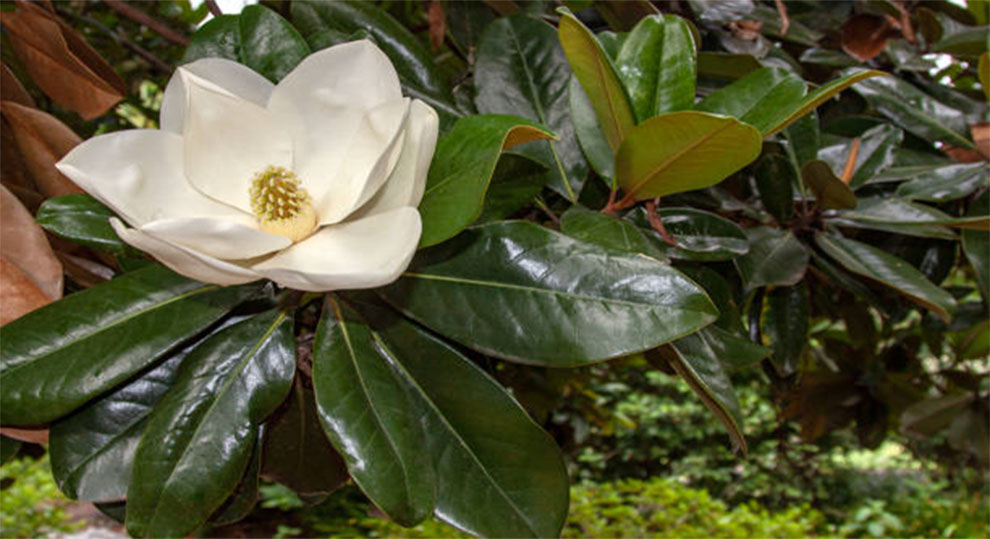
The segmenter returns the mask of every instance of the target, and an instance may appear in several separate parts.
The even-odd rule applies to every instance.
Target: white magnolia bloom
[[[73,149],[58,165],[59,170],[100,201],[113,209],[130,228],[116,218],[110,222],[123,241],[147,252],[178,273],[204,282],[231,285],[267,278],[289,288],[311,291],[370,288],[393,282],[409,264],[418,243],[422,224],[417,210],[436,143],[438,126],[437,112],[421,101],[403,98],[396,71],[386,56],[367,40],[338,45],[310,55],[276,86],[244,65],[221,59],[203,59],[180,67],[165,89],[159,130],[131,130],[94,137]]]

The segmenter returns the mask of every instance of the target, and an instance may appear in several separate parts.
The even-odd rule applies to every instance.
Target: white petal
[[[356,208],[363,204],[375,194],[387,179],[399,159],[405,135],[404,127],[409,111],[409,99],[405,98],[382,105],[368,112],[349,137],[344,154],[335,162],[326,159],[331,156],[318,151],[304,152],[300,149],[296,167],[297,174],[312,195],[320,224],[329,224],[342,221]]]
[[[253,222],[252,216],[210,199],[191,187],[183,175],[183,141],[181,136],[168,132],[156,130],[129,130],[94,137],[75,147],[56,166],[64,174],[89,193],[112,209],[133,227],[155,220],[179,217],[206,217],[219,218],[249,224]]]
[[[184,71],[182,75],[187,89],[189,101],[183,134],[185,171],[190,183],[206,195],[247,212],[251,212],[249,192],[253,176],[271,165],[292,169],[292,142],[287,131],[274,115],[264,108],[229,93],[206,80]]]
[[[181,275],[204,282],[226,286],[246,283],[262,278],[259,274],[249,269],[202,254],[187,248],[172,244],[135,229],[129,229],[117,219],[113,218],[109,221],[123,241],[154,256],[157,260]]]
[[[438,133],[438,117],[433,108],[419,100],[415,100],[412,104],[405,128],[405,138],[400,158],[385,184],[371,200],[352,215],[351,219],[364,217],[405,206],[417,206],[422,198],[431,161],[435,150]]]
[[[417,211],[409,206],[362,219],[325,227],[309,238],[254,266],[254,270],[286,287],[309,291],[321,291],[374,288],[393,282],[408,265],[417,247],[421,231],[421,221]]]
[[[204,58],[179,67],[170,79],[163,95],[160,116],[160,129],[182,134],[188,103],[188,92],[181,72],[186,71],[219,87],[236,96],[262,107],[266,106],[274,86],[269,80],[245,66],[230,60],[218,58]]]
[[[141,231],[174,244],[186,247],[201,253],[222,259],[246,259],[264,255],[287,247],[293,243],[289,238],[264,232],[254,227],[230,221],[205,218],[177,218],[150,222],[140,227]]]

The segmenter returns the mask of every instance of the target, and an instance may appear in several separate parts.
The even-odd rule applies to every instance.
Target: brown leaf
[[[126,91],[126,85],[109,64],[98,55],[83,39],[78,33],[40,5],[30,2],[19,2],[17,10],[0,14],[0,22],[8,29],[11,46],[23,63],[31,78],[44,92],[61,105],[76,112],[85,119],[92,119],[103,114],[120,100]]]
[[[6,428],[0,428],[0,432],[3,436],[25,442],[37,444],[48,444],[49,438],[49,429],[46,427],[24,428],[26,427],[12,428],[4,427]]]
[[[37,289],[51,300],[59,299],[62,295],[63,279],[62,265],[56,257],[43,231],[20,201],[5,188],[0,187],[0,243],[3,247],[3,257],[5,261],[15,266],[23,276],[33,282]]]
[[[38,191],[47,197],[51,197],[83,192],[80,188],[59,172],[54,165],[70,150],[82,141],[80,137],[56,118],[40,110],[23,106],[10,101],[0,102],[0,112],[7,121],[25,167],[30,174]]]
[[[25,106],[34,107],[35,104],[33,99],[5,62],[0,67],[0,100],[7,101],[13,101]]]
[[[842,25],[842,36],[841,40],[842,48],[847,54],[863,62],[869,61],[878,55],[884,50],[889,39],[900,35],[901,25],[898,20],[888,15],[880,15],[868,13],[861,13],[850,18]]]
[[[446,31],[446,19],[445,10],[442,2],[438,0],[431,0],[427,10],[427,15],[429,27],[429,39],[434,52],[438,50],[443,43]]]
[[[50,303],[52,300],[43,293],[32,280],[25,275],[16,264],[8,261],[6,257],[0,256],[0,327],[34,310]]]
[[[990,122],[983,122],[969,126],[971,135],[977,150],[944,144],[941,149],[952,158],[959,162],[966,163],[970,163],[990,160]]]
[[[751,41],[757,40],[760,36],[760,29],[762,28],[763,22],[744,19],[743,20],[735,21],[729,23],[728,26],[733,35],[734,36],[742,40]]]

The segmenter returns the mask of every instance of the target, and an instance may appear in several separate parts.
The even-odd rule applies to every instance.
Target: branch
[[[171,42],[184,46],[189,45],[189,39],[185,36],[165,25],[139,9],[121,0],[103,0],[106,5],[123,16],[148,28]]]

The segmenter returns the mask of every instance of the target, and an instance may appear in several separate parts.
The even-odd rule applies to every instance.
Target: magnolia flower
[[[420,238],[421,222],[416,207],[422,197],[428,168],[436,145],[438,121],[435,111],[421,101],[402,98],[397,73],[386,56],[367,40],[333,46],[309,56],[276,85],[243,65],[225,59],[202,59],[179,68],[164,92],[159,130],[131,130],[94,137],[73,149],[56,167],[121,217],[110,222],[124,242],[149,253],[178,273],[205,282],[229,286],[267,278],[289,288],[311,291],[370,288],[393,282],[410,262]]]

